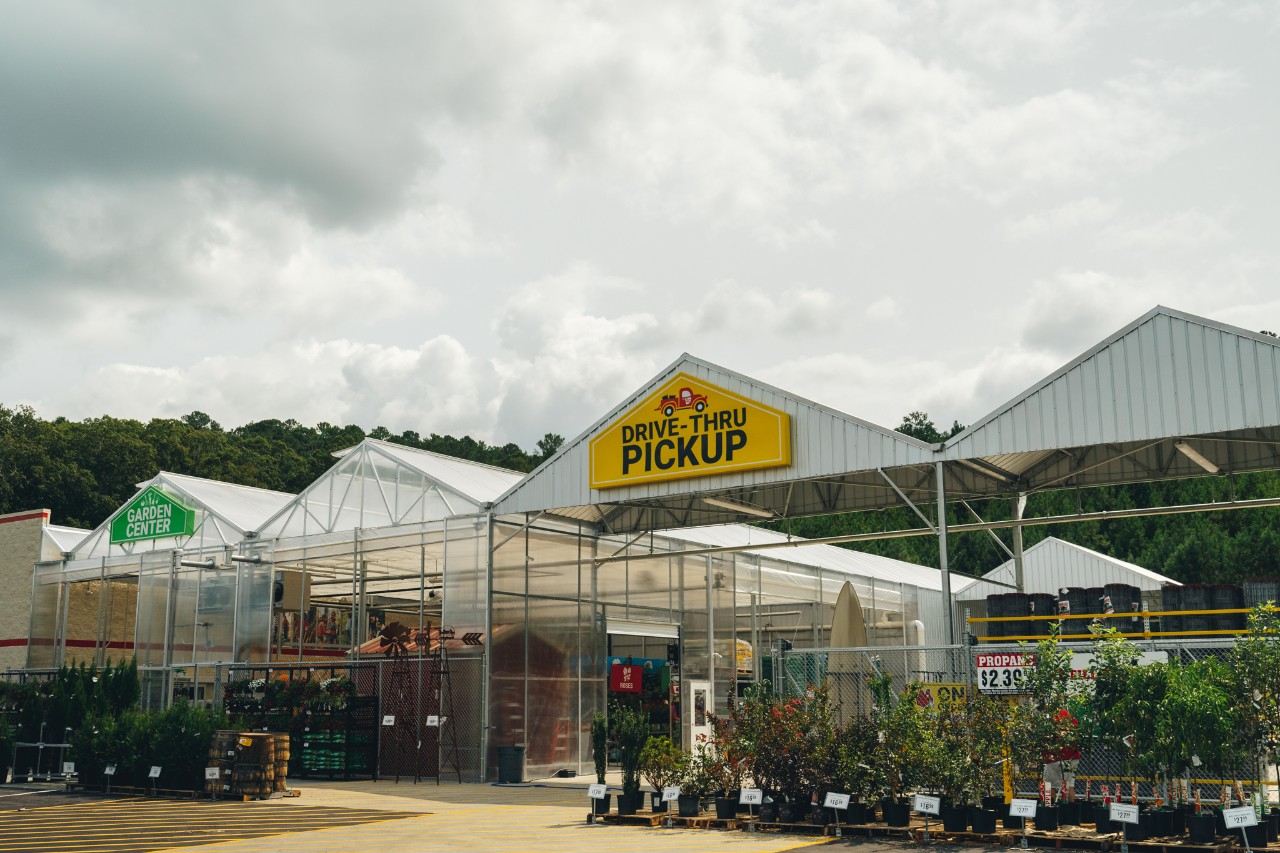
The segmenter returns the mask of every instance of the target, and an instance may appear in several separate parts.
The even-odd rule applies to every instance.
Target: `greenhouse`
[[[28,667],[136,656],[148,708],[183,700],[213,703],[259,679],[315,680],[339,670],[353,674],[370,705],[374,758],[364,770],[422,775],[425,763],[397,764],[429,739],[436,750],[426,776],[456,770],[462,780],[494,778],[503,749],[522,749],[530,776],[590,767],[590,720],[618,691],[641,691],[652,720],[687,745],[751,682],[771,679],[775,649],[829,645],[836,600],[848,582],[869,646],[945,646],[963,639],[947,558],[947,535],[1013,527],[1014,561],[1021,561],[1020,526],[1042,520],[955,522],[947,509],[975,498],[1018,500],[1030,491],[1276,468],[1280,417],[1280,346],[1270,338],[1158,307],[944,444],[933,445],[833,410],[688,355],[680,357],[528,476],[371,439],[339,453],[330,470],[296,496],[161,472],[58,561],[40,562],[34,571]],[[805,542],[760,522],[906,506],[921,523],[913,528]],[[881,536],[932,536],[939,542],[940,571],[833,546]],[[1277,504],[1268,498],[1178,511]]]

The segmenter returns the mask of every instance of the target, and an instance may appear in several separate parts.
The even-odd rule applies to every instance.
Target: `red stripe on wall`
[[[28,640],[25,638],[13,638],[11,639],[6,639],[0,640],[0,647],[7,647],[24,646],[28,645]]]
[[[15,522],[40,518],[50,518],[50,510],[39,510],[19,515],[0,516],[0,523]]]

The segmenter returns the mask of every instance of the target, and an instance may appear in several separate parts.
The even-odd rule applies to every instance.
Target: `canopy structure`
[[[594,522],[610,532],[631,532],[724,522],[834,514],[937,500],[940,490],[949,500],[1024,494],[1036,491],[1280,468],[1280,340],[1158,306],[942,444],[933,445],[825,408],[686,354],[495,502],[495,512],[542,510]],[[791,466],[739,474],[594,490],[588,485],[589,442],[653,389],[677,373],[691,374],[789,413],[798,424]],[[749,513],[726,508],[725,503],[757,510]]]

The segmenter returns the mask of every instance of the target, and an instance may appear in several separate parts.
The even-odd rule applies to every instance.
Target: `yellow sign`
[[[602,489],[688,477],[790,465],[789,415],[682,373],[677,375],[590,442],[590,488]]]
[[[931,682],[913,685],[916,691],[911,698],[922,707],[929,708],[953,702],[962,702],[966,700],[967,685],[963,683],[949,683]]]

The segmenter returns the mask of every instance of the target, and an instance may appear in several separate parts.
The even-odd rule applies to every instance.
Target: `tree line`
[[[368,431],[354,425],[303,425],[294,420],[261,420],[228,430],[198,410],[178,419],[131,420],[106,416],[78,421],[40,418],[28,406],[0,407],[0,513],[51,508],[54,523],[93,529],[136,492],[135,486],[161,470],[292,493],[300,492],[334,464],[333,452],[356,444],[367,437],[527,473],[555,453],[565,439],[549,432],[529,452],[512,443],[494,446],[470,437],[392,431],[380,426]],[[1280,575],[1280,507],[1251,510],[1107,520],[1025,528],[1024,547],[1052,535],[1187,582],[1238,582],[1244,578]],[[1190,503],[1280,495],[1280,471],[1033,494],[1028,498],[1027,517]],[[919,522],[908,508],[777,522],[777,528],[808,538],[916,527]],[[978,576],[1006,561],[1007,555],[986,532],[949,538],[949,564],[954,571]],[[938,566],[936,539],[923,536],[858,543],[853,548],[923,565]],[[927,442],[940,442],[964,429],[958,422],[940,430],[924,412],[911,412],[896,429]],[[1008,499],[969,502],[985,521],[1005,520],[1012,514]],[[951,523],[975,521],[961,506],[952,506]],[[1008,531],[995,534],[1010,546]]]

